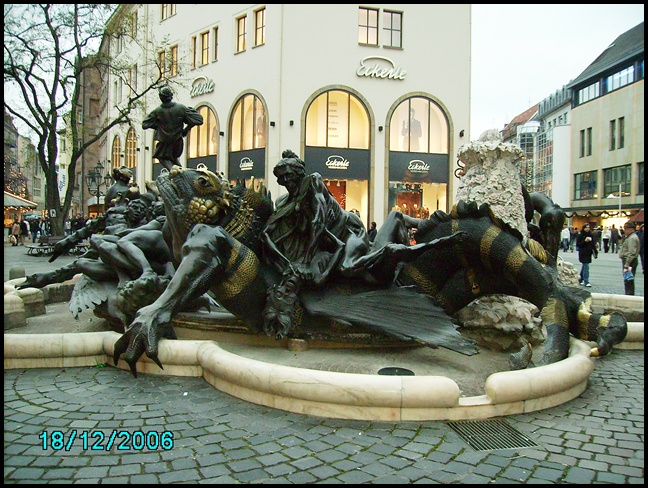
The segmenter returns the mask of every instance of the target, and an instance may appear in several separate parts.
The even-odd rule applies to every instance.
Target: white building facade
[[[293,149],[306,163],[307,172],[319,172],[336,198],[346,210],[357,210],[365,224],[375,220],[380,226],[389,211],[396,206],[413,216],[451,208],[456,182],[454,175],[457,148],[470,140],[470,109],[471,5],[350,4],[318,5],[250,4],[197,5],[165,4],[120,5],[108,26],[116,33],[105,46],[112,55],[133,67],[127,80],[108,76],[103,85],[102,109],[115,112],[127,99],[129,83],[141,88],[159,76],[159,66],[164,65],[164,75],[175,94],[174,101],[196,108],[204,117],[204,125],[193,128],[185,141],[181,164],[191,168],[204,163],[210,170],[224,173],[230,180],[263,181],[275,198],[286,191],[278,185],[272,171],[285,149]],[[100,159],[132,167],[140,186],[159,175],[161,166],[154,158],[154,131],[141,129],[143,117],[161,103],[157,94],[152,92],[130,125],[115,127],[99,145]]]

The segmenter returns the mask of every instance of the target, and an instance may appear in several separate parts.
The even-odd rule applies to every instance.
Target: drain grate
[[[478,451],[523,448],[538,446],[538,444],[510,426],[503,420],[496,419],[492,420],[446,422],[452,429],[473,448]]]

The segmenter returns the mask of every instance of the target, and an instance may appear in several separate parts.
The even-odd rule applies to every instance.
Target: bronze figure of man
[[[145,118],[142,124],[143,129],[155,129],[154,140],[158,141],[154,156],[169,171],[173,165],[180,165],[179,158],[183,151],[183,137],[187,136],[192,127],[203,124],[203,118],[196,109],[172,101],[173,97],[173,92],[170,87],[164,86],[159,91],[159,96],[162,103],[149,114]]]

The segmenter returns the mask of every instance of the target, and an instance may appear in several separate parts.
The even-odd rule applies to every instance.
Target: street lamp
[[[88,171],[86,180],[89,193],[93,196],[102,196],[106,194],[102,190],[102,186],[106,189],[112,185],[113,179],[110,173],[108,166],[104,166],[101,162],[98,162],[93,169]]]

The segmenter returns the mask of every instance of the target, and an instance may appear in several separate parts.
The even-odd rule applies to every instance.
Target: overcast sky
[[[568,5],[494,5],[472,4],[472,15],[471,140],[477,139],[486,130],[494,128],[500,130],[513,118],[558,90],[582,73],[617,37],[644,20],[644,6],[640,4]]]

